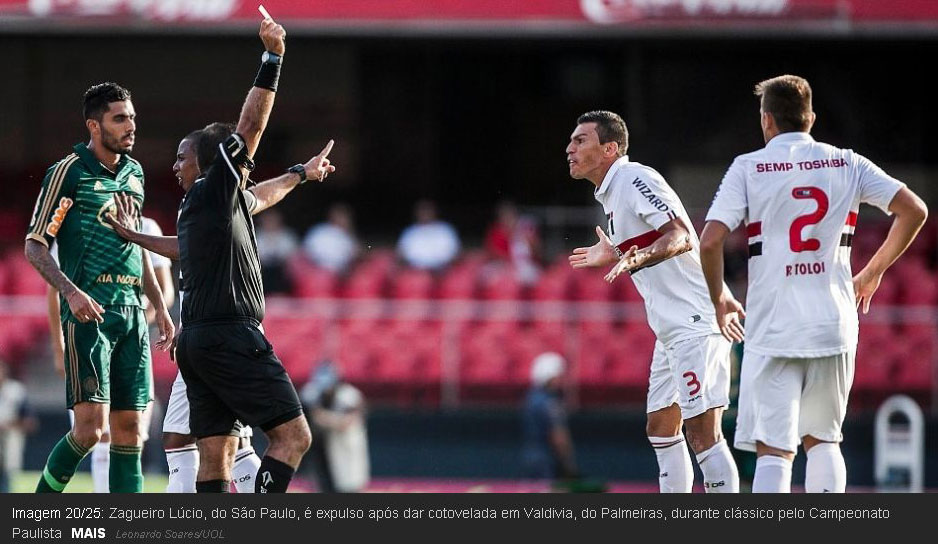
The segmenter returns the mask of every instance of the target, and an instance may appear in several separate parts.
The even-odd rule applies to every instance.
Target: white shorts
[[[174,433],[184,435],[191,435],[189,421],[190,406],[187,394],[187,388],[180,372],[177,372],[177,375],[173,383],[164,418],[163,427],[163,433]],[[249,438],[253,436],[253,432],[251,426],[243,426],[240,433],[241,438]]]
[[[740,392],[735,444],[736,449],[756,451],[756,442],[761,442],[768,446],[790,452],[796,452],[803,436],[810,435],[820,441],[842,442],[842,424],[845,416],[848,397],[854,375],[855,351],[819,358],[788,358],[764,356],[748,352],[744,355],[740,379]]]
[[[711,408],[724,407],[729,405],[731,343],[718,333],[675,342],[666,348],[661,342],[656,342],[650,373],[647,406],[648,413],[663,409],[678,403],[684,420],[700,415]]]

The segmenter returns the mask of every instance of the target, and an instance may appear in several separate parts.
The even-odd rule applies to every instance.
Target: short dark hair
[[[234,133],[236,126],[231,123],[214,122],[208,125],[201,130],[196,141],[196,149],[198,166],[201,172],[204,174],[211,165],[215,158],[219,144],[224,142]]]
[[[131,100],[131,95],[130,91],[113,82],[105,82],[93,86],[86,90],[83,99],[83,113],[84,119],[93,119],[101,121],[103,114],[108,111],[110,103],[115,102]]]
[[[782,75],[758,83],[755,87],[754,94],[761,98],[761,110],[772,115],[780,132],[807,131],[810,127],[812,109],[812,90],[807,80],[801,77],[793,75]]]
[[[618,156],[624,156],[628,147],[628,131],[625,123],[621,116],[613,112],[604,110],[596,110],[582,114],[577,120],[577,124],[592,123],[596,123],[596,129],[601,145],[613,141],[619,145]]]

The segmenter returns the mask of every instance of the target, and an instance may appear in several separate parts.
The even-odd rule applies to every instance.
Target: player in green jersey
[[[156,311],[160,337],[156,347],[167,350],[175,332],[152,267],[140,248],[121,239],[103,218],[113,212],[115,192],[131,195],[139,211],[144,199],[143,173],[140,164],[129,156],[134,142],[135,112],[129,91],[113,83],[92,86],[84,96],[84,115],[91,142],[74,145],[74,152],[52,166],[46,173],[28,231],[25,251],[28,259],[50,285],[62,293],[61,317],[65,343],[66,399],[75,416],[75,427],[53,447],[36,492],[62,492],[82,459],[98,441],[110,421],[111,444],[110,485],[111,492],[140,492],[142,488],[140,415],[150,400],[152,374],[147,326],[141,302],[141,291],[145,293]],[[59,267],[48,253],[53,242],[58,244]]]

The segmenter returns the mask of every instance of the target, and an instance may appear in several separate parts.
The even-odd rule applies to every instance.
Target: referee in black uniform
[[[256,492],[284,492],[310,443],[310,433],[297,393],[261,328],[265,310],[262,283],[251,212],[257,205],[250,191],[244,190],[255,152],[273,106],[285,44],[285,30],[269,18],[261,23],[260,36],[266,49],[254,86],[247,96],[236,128],[216,122],[203,129],[196,144],[199,164],[209,165],[183,198],[177,226],[183,297],[181,322],[185,324],[177,339],[175,356],[189,391],[191,432],[197,437],[201,460],[196,485],[197,492],[226,492],[229,486],[231,465],[237,443],[239,421],[261,428],[271,440],[256,477]],[[309,179],[321,180],[335,170],[326,157],[332,145],[331,140],[322,153],[304,165],[293,166],[280,179],[284,192]]]

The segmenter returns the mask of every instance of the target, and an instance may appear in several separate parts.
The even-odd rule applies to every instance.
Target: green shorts
[[[67,407],[72,408],[76,403],[87,402],[110,404],[112,410],[144,410],[152,397],[152,369],[148,329],[143,309],[135,306],[114,305],[105,307],[104,322],[79,323],[70,316],[63,322],[65,346],[66,392]]]

